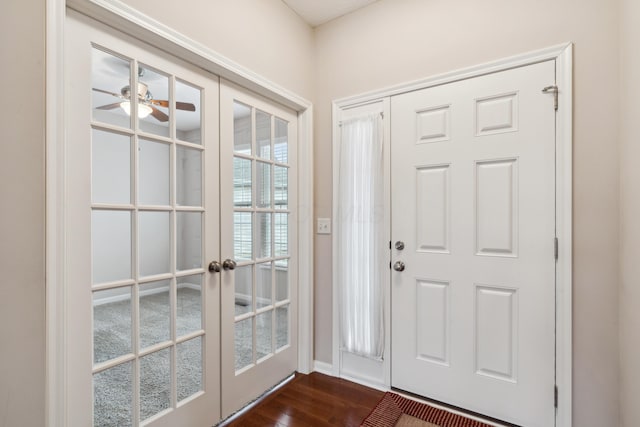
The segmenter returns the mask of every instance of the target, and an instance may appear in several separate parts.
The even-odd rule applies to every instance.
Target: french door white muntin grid
[[[285,135],[287,158],[287,162],[276,162],[276,136],[278,121],[288,126],[288,122],[274,114],[263,111],[242,101],[234,100],[234,103],[250,110],[250,143],[249,154],[236,151],[234,142],[234,175],[236,170],[235,159],[243,159],[251,163],[251,175],[249,181],[251,188],[251,202],[249,207],[238,207],[236,200],[236,181],[234,176],[234,256],[238,256],[238,248],[243,248],[249,239],[251,249],[250,259],[237,261],[237,269],[250,266],[251,293],[250,298],[251,306],[248,312],[234,316],[234,328],[237,328],[240,323],[251,319],[252,355],[251,362],[235,370],[238,376],[290,346],[290,329],[291,277],[289,273],[290,259],[289,245],[291,220],[289,177],[289,134]],[[271,344],[270,351],[262,357],[258,357],[257,319],[260,315],[271,312]],[[269,303],[258,309],[258,269],[267,263],[271,265],[270,296]],[[257,113],[268,115],[270,120],[269,151],[268,158],[260,155],[257,133]],[[258,207],[260,177],[258,171],[258,164],[269,165],[269,207]],[[280,185],[280,190],[286,189],[286,209],[278,208],[276,198],[276,166],[286,171],[286,178],[284,186]],[[262,250],[264,226],[258,226],[260,214],[268,214],[270,218],[268,232],[269,256],[259,258],[258,254]],[[286,309],[286,342],[278,347],[277,325],[278,309]],[[276,272],[284,267],[287,272],[286,297],[278,301]],[[250,239],[243,235],[237,236],[237,225],[245,226],[249,223],[238,223],[236,213],[250,214],[250,224],[251,230]],[[285,241],[276,242],[277,230],[282,228],[282,223],[278,224],[275,218],[281,218],[286,217]],[[286,254],[277,256],[276,247],[287,247]],[[239,185],[246,188],[246,180]],[[240,200],[241,204],[246,204],[246,200]],[[239,234],[245,234],[242,228]],[[240,249],[243,255],[248,254]],[[240,241],[236,240],[240,236]]]
[[[204,178],[205,125],[203,109],[197,112],[201,118],[201,145],[179,140],[176,135],[175,94],[175,83],[181,80],[169,74],[169,138],[141,131],[138,116],[138,102],[132,102],[129,128],[122,127],[92,120],[91,129],[129,137],[130,148],[130,204],[119,204],[91,203],[92,218],[94,212],[111,211],[128,212],[130,216],[131,279],[92,284],[92,293],[113,289],[130,288],[131,332],[131,352],[100,363],[94,363],[92,373],[93,377],[112,368],[129,364],[131,368],[132,406],[132,425],[146,424],[183,405],[196,398],[204,392],[205,364],[205,312],[203,305],[206,295],[204,260],[205,249],[204,238],[200,242],[200,267],[181,271],[177,270],[177,215],[182,212],[200,213],[200,228],[202,236],[206,235],[204,213],[206,184]],[[169,145],[169,205],[139,205],[140,140]],[[169,339],[141,349],[140,338],[140,285],[169,280],[169,302],[170,306],[169,325]],[[142,276],[140,270],[140,232],[139,215],[146,212],[168,213],[169,219],[169,264],[167,273]],[[169,349],[170,400],[169,407],[142,420],[140,403],[141,361],[143,357]],[[177,151],[179,147],[200,151],[200,181],[201,195],[200,206],[181,206],[177,205]],[[177,282],[181,277],[200,276],[200,296],[201,320],[200,329],[177,337]],[[199,391],[179,401],[177,394],[177,349],[180,344],[200,338],[202,368]],[[132,59],[96,45],[92,47],[130,62],[130,77],[131,87],[137,87],[139,61]],[[200,107],[204,109],[204,88],[197,87],[201,97]]]

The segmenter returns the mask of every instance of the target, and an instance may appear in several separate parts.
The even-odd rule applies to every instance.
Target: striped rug
[[[363,427],[466,427],[491,427],[484,423],[466,418],[462,416],[409,399],[403,397],[395,393],[387,392],[361,425]]]

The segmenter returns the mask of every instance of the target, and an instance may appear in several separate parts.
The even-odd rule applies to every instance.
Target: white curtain
[[[381,254],[384,243],[382,233],[384,214],[383,148],[380,113],[375,113],[342,121],[339,157],[337,238],[338,242],[338,277],[342,350],[377,360],[382,360],[384,345],[384,332],[382,275],[385,271]]]

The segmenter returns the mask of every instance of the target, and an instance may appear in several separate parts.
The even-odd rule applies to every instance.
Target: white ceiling
[[[307,22],[314,27],[322,24],[353,11],[359,9],[377,1],[378,0],[282,0],[286,4]]]

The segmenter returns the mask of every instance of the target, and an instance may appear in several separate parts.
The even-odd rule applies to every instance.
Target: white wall
[[[2,276],[0,284],[0,426],[40,427],[44,425],[45,403],[45,309],[44,226],[45,222],[44,195],[44,122],[45,118],[44,101],[44,21],[45,3],[40,0],[3,0],[0,18],[0,54],[3,66],[0,75],[3,82],[2,96],[4,101],[0,105],[0,126],[2,130],[0,150],[0,269]]]
[[[637,49],[640,44],[640,3],[636,0],[621,0],[620,63],[621,77],[620,84],[621,102],[620,115],[621,119],[620,134],[620,180],[621,192],[620,209],[621,213],[620,220],[621,251],[620,256],[621,277],[620,288],[620,391],[621,427],[640,426],[640,334],[640,174],[640,129],[637,124],[640,113],[640,56]]]
[[[317,172],[331,169],[331,100],[569,41],[575,42],[574,98],[574,312],[573,325],[574,377],[573,392],[574,426],[618,426],[619,376],[618,327],[618,128],[618,2],[613,0],[545,0],[533,1],[491,0],[382,0],[363,9],[317,28],[316,32],[315,167]],[[331,236],[316,236],[316,360],[331,362],[332,347],[331,296]],[[319,172],[316,178],[316,195],[317,217],[331,216],[331,179]]]

